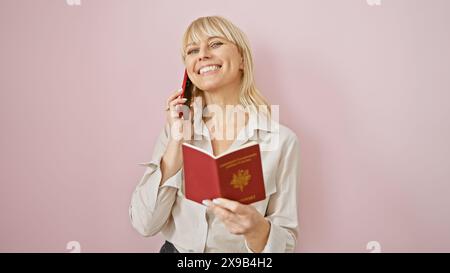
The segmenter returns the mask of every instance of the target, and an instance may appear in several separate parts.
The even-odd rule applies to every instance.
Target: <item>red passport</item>
[[[182,147],[184,170],[184,186],[186,198],[199,203],[206,199],[210,200],[220,197],[237,201],[244,204],[248,204],[265,199],[265,189],[259,143],[251,142],[231,151],[225,153],[219,156],[214,156],[203,150],[187,143],[183,143]]]

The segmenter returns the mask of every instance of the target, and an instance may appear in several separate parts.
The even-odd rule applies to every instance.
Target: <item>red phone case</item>
[[[187,88],[190,88],[191,83],[189,78],[188,77],[187,71],[185,68],[184,75],[182,86],[182,93],[180,96],[180,98],[184,98],[188,95],[187,93],[191,90],[187,91]],[[189,105],[190,103],[190,98],[188,98],[187,102],[186,100],[186,105]],[[183,114],[182,110],[179,114],[180,119],[182,116],[183,118]],[[191,95],[190,93],[189,95]]]
[[[183,89],[181,96],[181,98],[184,98],[186,90],[186,86],[188,79],[187,70],[185,69],[184,73],[184,77],[182,85],[182,91]]]

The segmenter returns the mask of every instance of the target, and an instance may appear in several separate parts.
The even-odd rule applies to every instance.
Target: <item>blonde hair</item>
[[[268,107],[262,107],[263,112],[267,112],[269,116],[271,111],[270,106],[257,88],[255,84],[253,72],[253,64],[252,53],[246,35],[236,26],[228,20],[220,16],[209,16],[205,17],[199,17],[190,24],[183,35],[181,53],[183,62],[185,65],[186,52],[185,50],[187,45],[192,42],[198,43],[200,40],[201,33],[209,37],[216,36],[225,38],[236,45],[243,59],[243,74],[241,79],[240,96],[240,102],[243,107],[255,107],[258,109],[260,105],[266,106]],[[195,86],[193,92],[193,96],[203,96],[203,91]]]

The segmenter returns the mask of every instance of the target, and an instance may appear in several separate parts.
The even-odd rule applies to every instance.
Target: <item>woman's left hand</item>
[[[270,230],[270,222],[263,217],[252,205],[245,205],[238,202],[222,198],[217,198],[212,201],[208,200],[204,200],[203,202],[208,208],[211,211],[222,221],[229,232],[238,235],[244,235],[248,246],[253,252],[261,252],[264,248],[267,242]]]

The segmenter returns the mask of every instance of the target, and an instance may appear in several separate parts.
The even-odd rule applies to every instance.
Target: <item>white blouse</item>
[[[170,129],[167,124],[156,143],[151,161],[138,164],[146,167],[144,174],[132,195],[129,213],[132,225],[142,236],[153,236],[159,232],[182,253],[189,252],[252,252],[247,245],[243,235],[236,235],[228,232],[223,223],[203,205],[185,198],[183,184],[183,167],[159,187],[162,176],[160,163],[170,138]],[[250,112],[248,123],[228,150],[234,149],[252,140],[260,144],[263,172],[266,194],[266,199],[252,204],[270,223],[270,231],[267,243],[262,252],[293,252],[295,249],[298,225],[297,214],[297,183],[299,179],[299,142],[295,133],[288,128],[272,120],[268,122],[261,122],[260,115]],[[209,131],[201,117],[194,117],[194,140],[190,143],[213,154]]]

